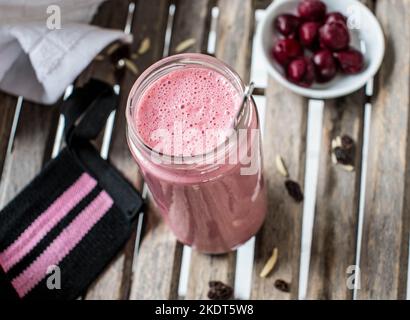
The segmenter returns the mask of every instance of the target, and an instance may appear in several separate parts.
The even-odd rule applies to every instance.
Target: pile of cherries
[[[339,70],[344,74],[355,74],[361,72],[364,66],[364,59],[361,52],[349,46],[350,42],[350,37],[347,25],[347,18],[339,12],[326,13],[326,5],[320,0],[302,0],[297,7],[298,16],[291,14],[280,14],[274,21],[274,27],[282,36],[274,45],[272,49],[272,56],[279,64],[283,66],[287,77],[290,81],[304,87],[309,87],[315,82],[324,83],[333,79]]]

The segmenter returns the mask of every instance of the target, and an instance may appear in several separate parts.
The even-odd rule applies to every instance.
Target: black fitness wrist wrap
[[[62,105],[61,110],[65,118],[65,134],[67,147],[62,150],[58,157],[49,162],[38,176],[12,201],[0,213],[0,299],[74,299],[81,295],[121,248],[129,237],[133,227],[133,223],[142,209],[143,203],[141,196],[122,176],[116,169],[103,159],[89,141],[97,136],[104,126],[107,118],[118,103],[118,97],[110,86],[99,81],[91,80],[85,87],[74,89],[73,93]]]

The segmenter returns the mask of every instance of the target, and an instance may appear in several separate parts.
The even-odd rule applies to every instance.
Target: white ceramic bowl
[[[296,14],[297,6],[300,0],[275,0],[266,10],[265,14],[262,20],[259,24],[256,37],[257,41],[258,49],[263,51],[263,56],[268,69],[269,74],[275,78],[278,82],[294,92],[307,97],[319,99],[333,98],[349,94],[364,86],[368,80],[374,76],[381,64],[384,55],[385,47],[385,42],[383,32],[379,23],[371,11],[364,5],[356,0],[322,0],[327,6],[327,12],[338,11],[349,17],[348,25],[351,37],[351,46],[359,50],[364,54],[365,60],[365,67],[363,71],[355,75],[343,75],[339,73],[332,81],[324,84],[315,83],[309,88],[302,87],[288,81],[284,75],[283,67],[276,63],[271,56],[271,49],[276,39],[279,39],[279,34],[273,30],[273,21],[279,14],[288,13],[292,13]]]

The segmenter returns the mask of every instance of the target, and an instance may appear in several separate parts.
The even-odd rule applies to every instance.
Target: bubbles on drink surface
[[[221,74],[215,71],[199,67],[185,67],[170,72],[157,80],[148,87],[138,102],[136,120],[138,132],[145,144],[154,149],[161,144],[161,153],[177,156],[189,156],[207,153],[225,141],[233,126],[234,118],[240,107],[242,98],[235,86]],[[168,139],[164,141],[163,137],[166,133],[170,136],[178,138]],[[181,141],[176,141],[181,136]]]

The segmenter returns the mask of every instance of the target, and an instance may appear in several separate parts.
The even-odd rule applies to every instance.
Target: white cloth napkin
[[[118,30],[118,31],[99,28],[87,24],[91,19],[102,0],[0,0],[0,90],[15,95],[22,96],[28,100],[43,104],[52,104],[56,102],[66,89],[102,49],[112,42],[118,40],[126,42],[131,41],[131,37]],[[46,23],[48,17],[47,10],[48,5],[58,5],[61,13],[61,29],[49,30]]]

